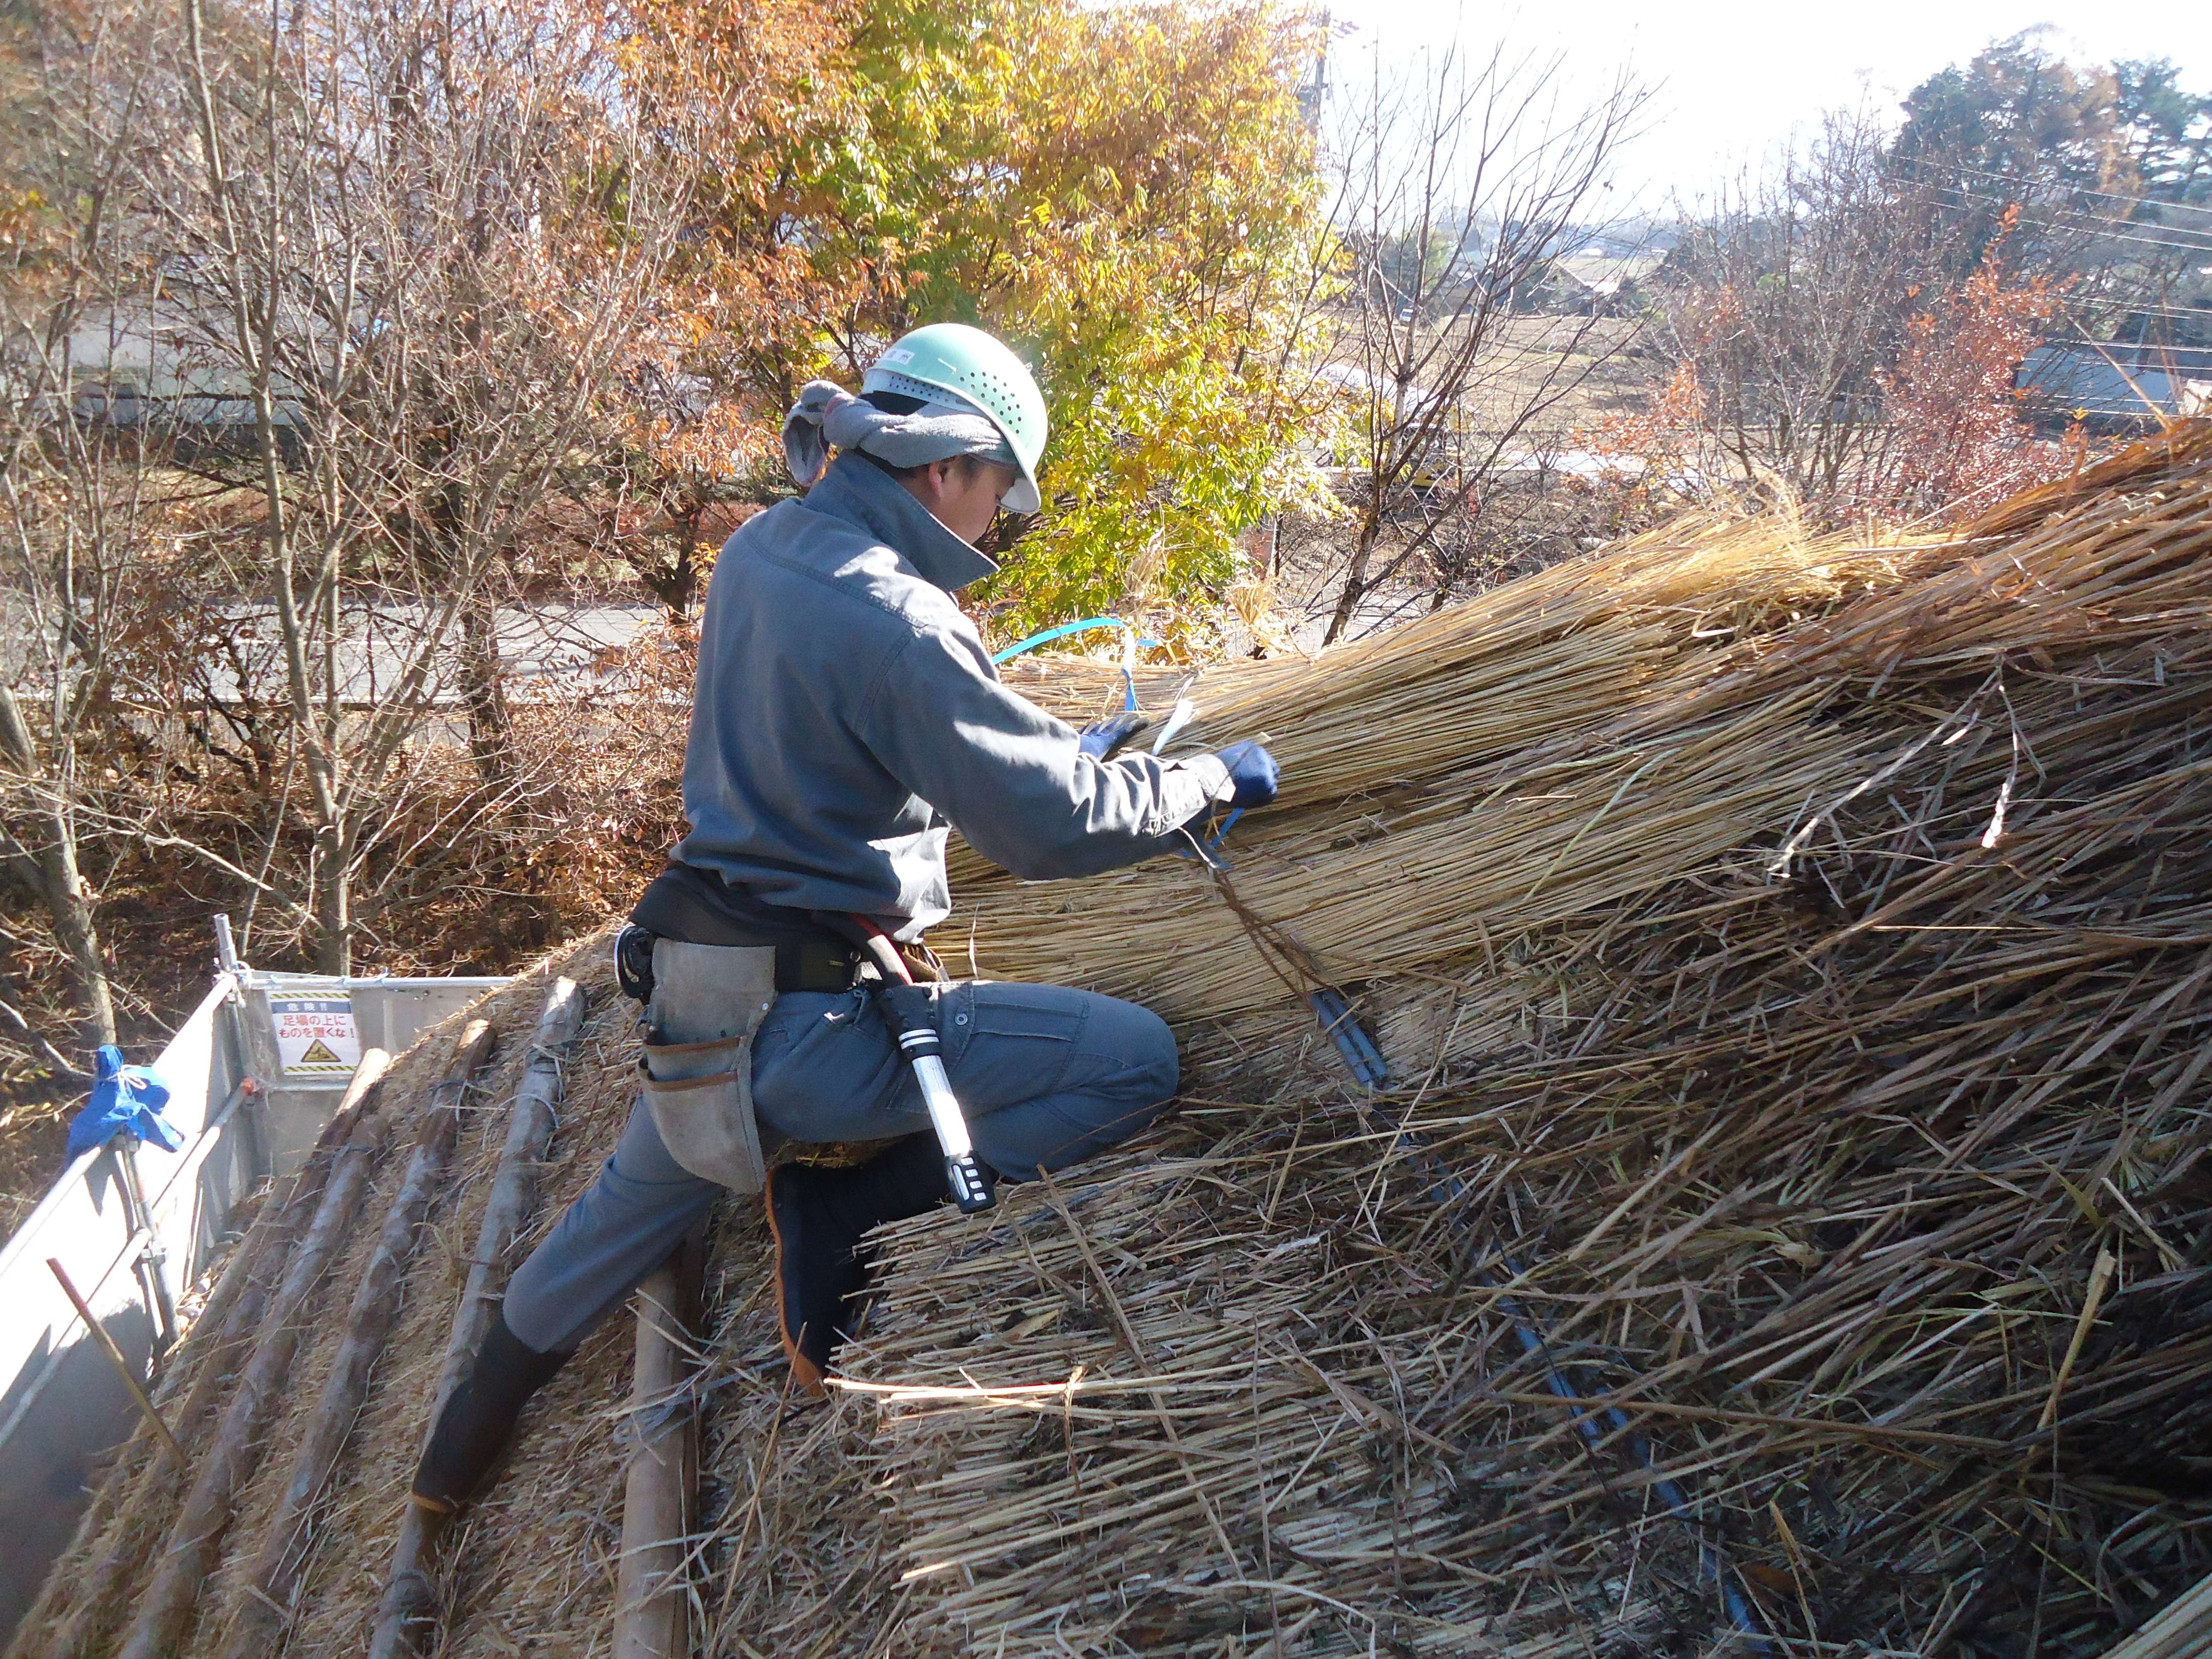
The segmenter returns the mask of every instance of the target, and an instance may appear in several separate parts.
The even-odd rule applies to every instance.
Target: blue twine
[[[1158,647],[1162,642],[1140,635],[1133,624],[1121,618],[1107,617],[1092,617],[1061,624],[1027,637],[992,655],[994,665],[1000,665],[1041,646],[1073,635],[1103,628],[1122,629],[1135,636],[1135,643],[1142,648]]]
[[[1025,638],[993,655],[993,665],[998,665],[1036,647],[1073,635],[1104,628],[1125,629],[1131,637],[1131,647],[1158,647],[1162,642],[1141,635],[1133,623],[1119,617],[1092,617],[1058,625]],[[1126,660],[1121,668],[1125,684],[1125,710],[1137,712],[1139,705],[1129,663]]]

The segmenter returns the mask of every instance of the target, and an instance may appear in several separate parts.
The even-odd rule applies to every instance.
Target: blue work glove
[[[1227,767],[1233,792],[1227,803],[1238,810],[1265,806],[1276,799],[1279,781],[1279,767],[1271,754],[1255,740],[1244,740],[1217,752],[1216,757]]]
[[[160,1115],[170,1097],[170,1089],[147,1068],[125,1065],[119,1048],[106,1044],[97,1050],[94,1085],[88,1101],[71,1121],[65,1155],[70,1161],[102,1146],[118,1133],[127,1133],[173,1152],[184,1145],[184,1136]]]
[[[1135,732],[1148,723],[1148,716],[1132,709],[1093,721],[1082,729],[1079,737],[1079,747],[1084,753],[1101,761],[1108,759]]]

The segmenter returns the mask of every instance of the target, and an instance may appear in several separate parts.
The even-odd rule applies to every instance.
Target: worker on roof
[[[1089,876],[1188,844],[1185,826],[1215,808],[1264,806],[1276,794],[1276,763],[1255,742],[1176,760],[1113,752],[1128,725],[1108,720],[1079,732],[1006,688],[954,593],[998,568],[976,546],[1000,512],[1036,513],[1047,410],[1030,373],[1005,344],[975,328],[941,323],[906,334],[868,370],[858,398],[824,380],[808,384],[783,428],[787,465],[808,493],[754,516],[726,543],[708,587],[683,783],[690,831],[635,909],[617,953],[659,1018],[672,944],[773,951],[773,992],[751,1017],[747,1129],[764,1143],[887,1142],[857,1166],[782,1162],[765,1176],[782,1341],[796,1382],[817,1393],[839,1342],[855,1325],[869,1267],[862,1237],[878,1224],[923,1212],[946,1197],[946,1170],[917,1085],[875,1000],[858,988],[851,917],[863,918],[933,969],[922,937],[951,911],[945,856],[949,826],[1019,878]],[[412,1486],[417,1504],[449,1513],[479,1485],[508,1439],[524,1403],[703,1218],[725,1187],[680,1160],[641,1101],[597,1179],[515,1273],[471,1370],[442,1409]],[[1164,1022],[1143,1007],[1082,989],[939,978],[927,988],[947,1073],[967,1115],[978,1160],[1007,1181],[1057,1170],[1117,1144],[1152,1121],[1177,1086],[1176,1045]]]

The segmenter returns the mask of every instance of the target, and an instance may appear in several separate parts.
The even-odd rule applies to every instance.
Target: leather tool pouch
[[[652,991],[641,1071],[641,1087],[657,1130],[672,1157],[688,1171],[744,1194],[757,1194],[765,1185],[766,1167],[750,1085],[752,1037],[775,999],[775,950],[768,946],[720,946],[689,944],[662,938],[653,943]]]

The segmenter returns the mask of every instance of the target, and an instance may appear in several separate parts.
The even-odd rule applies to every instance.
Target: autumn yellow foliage
[[[969,320],[1001,333],[1033,364],[1050,403],[1054,434],[1043,476],[1048,509],[1009,547],[1009,568],[981,596],[1000,629],[1132,603],[1132,567],[1150,572],[1152,594],[1219,592],[1242,574],[1237,534],[1271,511],[1321,495],[1297,442],[1317,411],[1291,371],[1300,319],[1310,312],[1323,230],[1311,142],[1297,89],[1319,41],[1306,16],[1266,3],[1085,6],[1073,0],[969,0],[792,6],[781,0],[632,0],[623,71],[697,181],[689,292],[661,347],[719,394],[710,413],[666,422],[650,440],[667,464],[709,478],[720,470],[773,482],[776,422],[800,383],[820,374],[853,381],[884,341],[926,320]]]

